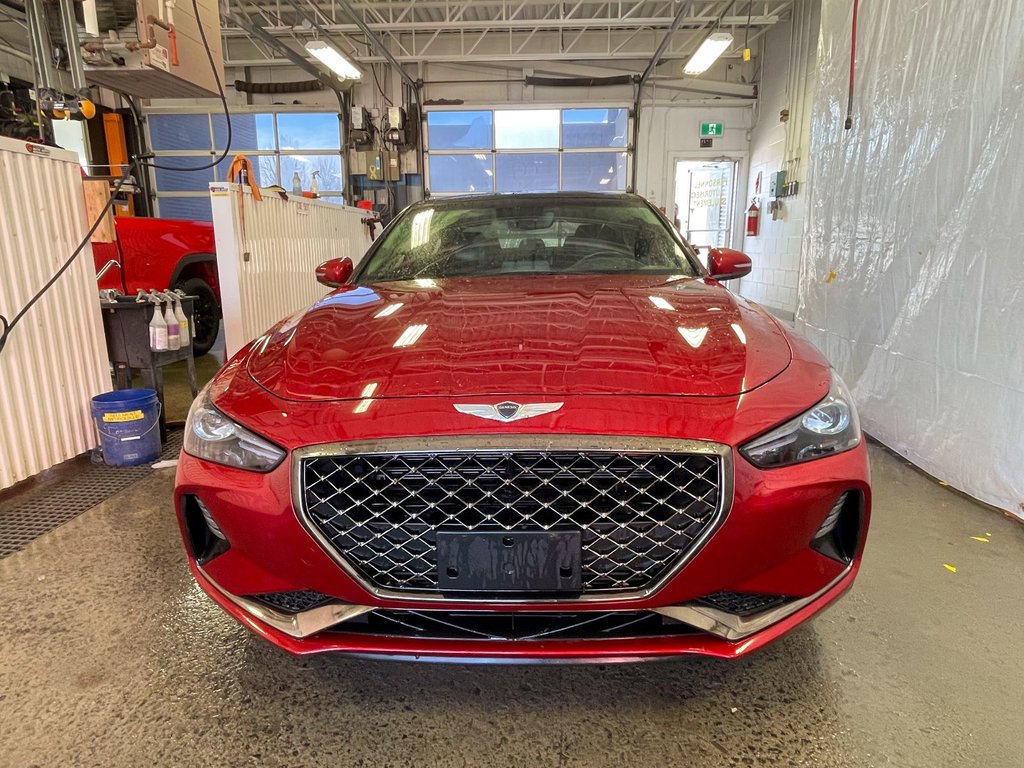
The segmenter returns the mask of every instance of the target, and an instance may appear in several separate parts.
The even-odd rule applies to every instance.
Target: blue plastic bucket
[[[111,466],[133,466],[156,461],[160,457],[161,446],[159,429],[160,405],[156,391],[152,389],[130,389],[114,391],[92,397],[92,414],[100,435],[104,462]]]

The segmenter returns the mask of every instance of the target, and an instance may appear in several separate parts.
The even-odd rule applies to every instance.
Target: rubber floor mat
[[[69,477],[28,490],[0,503],[0,559],[23,549],[35,539],[69,521],[96,505],[105,501],[124,489],[145,478],[154,471],[150,464],[134,467],[110,467],[100,463],[91,463],[84,466]],[[181,448],[183,432],[180,428],[169,430],[167,439],[162,448],[161,459],[175,459]]]

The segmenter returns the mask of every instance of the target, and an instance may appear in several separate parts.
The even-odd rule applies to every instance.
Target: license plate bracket
[[[581,566],[582,554],[581,533],[577,530],[558,530],[554,531],[470,532],[440,531],[437,535],[436,549],[438,586],[441,592],[511,593],[579,593],[581,589]]]

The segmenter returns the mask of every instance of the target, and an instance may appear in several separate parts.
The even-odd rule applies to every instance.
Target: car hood
[[[396,282],[342,287],[307,309],[283,321],[254,343],[248,358],[248,372],[259,384],[282,399],[323,400],[428,396],[556,396],[590,394],[723,396],[738,395],[764,383],[788,367],[792,353],[784,331],[765,311],[734,295],[714,281],[693,278],[550,275]]]

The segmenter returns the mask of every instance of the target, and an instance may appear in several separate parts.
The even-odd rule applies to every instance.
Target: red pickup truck
[[[181,289],[188,294],[196,297],[194,353],[197,357],[208,352],[216,340],[221,316],[221,308],[213,229],[211,224],[203,222],[133,217],[117,217],[115,221],[117,241],[113,243],[94,242],[92,246],[100,289],[112,288],[132,296],[140,289],[151,290]]]

